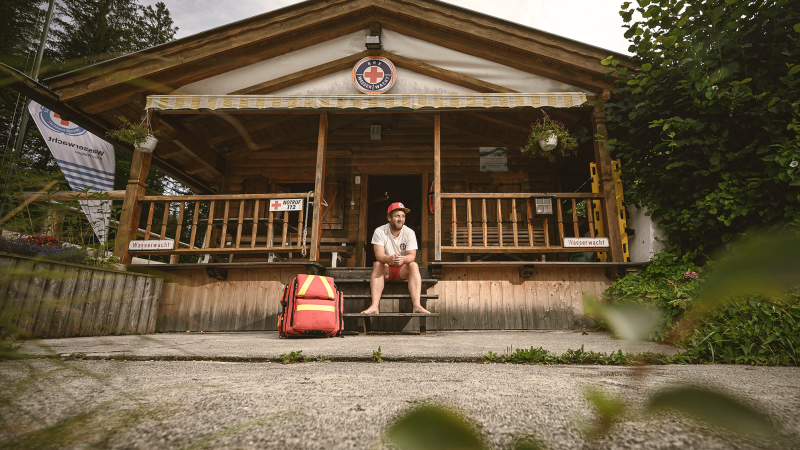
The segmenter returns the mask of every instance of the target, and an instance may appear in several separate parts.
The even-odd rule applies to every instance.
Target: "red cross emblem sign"
[[[269,200],[269,212],[286,211],[299,211],[303,209],[303,199],[278,199],[274,200]]]
[[[369,56],[362,59],[354,66],[352,73],[352,80],[355,87],[364,94],[381,94],[387,92],[395,83],[397,76],[397,72],[393,63],[386,58],[382,57]]]

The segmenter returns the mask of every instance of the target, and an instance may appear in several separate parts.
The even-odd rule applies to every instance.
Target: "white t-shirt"
[[[387,256],[392,256],[399,253],[402,256],[406,256],[407,251],[417,250],[418,248],[415,234],[413,230],[404,225],[396,238],[392,235],[389,223],[377,228],[373,235],[371,243],[375,245],[383,245]]]

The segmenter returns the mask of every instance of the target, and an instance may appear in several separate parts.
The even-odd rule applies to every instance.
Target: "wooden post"
[[[623,262],[621,235],[618,219],[619,213],[617,206],[615,189],[612,172],[610,153],[602,149],[607,145],[608,135],[606,124],[606,116],[603,106],[595,106],[592,117],[595,157],[601,184],[601,192],[604,198],[603,204],[606,233],[609,239],[611,262]],[[610,99],[610,90],[604,89],[601,95],[604,102]]]
[[[427,267],[429,262],[428,245],[428,239],[429,229],[428,225],[429,221],[429,208],[424,207],[428,204],[429,181],[427,172],[422,174],[422,200],[421,229],[420,243],[422,248],[422,265]]]
[[[130,264],[132,259],[128,251],[129,242],[136,239],[136,234],[138,230],[142,206],[137,198],[145,194],[145,185],[152,159],[152,153],[144,153],[138,150],[134,152],[131,164],[130,178],[127,184],[125,194],[123,201],[123,209],[121,213],[115,241],[115,256],[117,256],[122,264]]]
[[[356,266],[359,267],[366,267],[366,257],[368,242],[367,216],[368,212],[367,208],[369,203],[368,196],[368,174],[361,174],[359,213],[359,221],[358,234],[356,246],[356,259],[357,257]]]
[[[441,234],[442,230],[441,218],[442,220],[441,199],[441,119],[440,114],[435,114],[434,119],[434,189],[435,221],[434,229],[435,237],[435,261],[442,261],[442,238]]]
[[[328,124],[328,117],[326,112],[322,112],[320,116],[316,169],[314,199],[314,204],[312,222],[311,244],[310,261],[318,261],[319,257],[321,233],[321,210],[324,191],[326,164],[326,155]]]

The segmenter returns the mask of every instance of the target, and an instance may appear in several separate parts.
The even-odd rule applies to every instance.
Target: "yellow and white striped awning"
[[[548,92],[542,93],[446,94],[394,94],[372,95],[316,95],[312,96],[292,95],[155,95],[147,97],[146,108],[158,111],[183,111],[270,110],[370,110],[395,109],[420,110],[475,109],[513,109],[529,107],[536,108],[545,107],[566,108],[580,106],[587,101],[586,94],[582,92]]]

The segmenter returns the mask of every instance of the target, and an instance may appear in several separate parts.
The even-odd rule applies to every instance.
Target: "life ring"
[[[430,186],[428,198],[429,202],[429,210],[431,214],[435,214],[435,193],[434,191],[435,181],[433,181]],[[440,200],[441,207],[443,210],[443,200]]]

